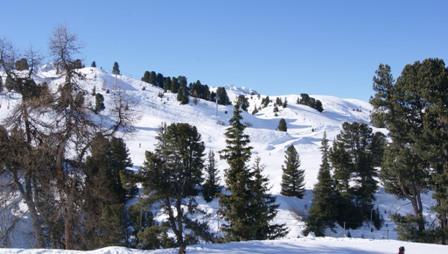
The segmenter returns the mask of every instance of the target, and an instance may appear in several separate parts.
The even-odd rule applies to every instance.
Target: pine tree
[[[276,100],[275,105],[280,106],[284,105],[283,104],[283,103],[280,97],[276,97]]]
[[[114,62],[112,72],[112,74],[116,75],[120,75],[120,71],[118,62]]]
[[[92,146],[92,155],[86,159],[86,184],[85,191],[86,201],[84,207],[85,219],[84,223],[86,238],[86,248],[90,249],[113,245],[119,245],[124,243],[125,234],[124,211],[124,191],[122,188],[119,176],[123,169],[112,163],[114,159],[114,155],[111,151],[111,144],[109,140],[100,134],[95,137]]]
[[[195,243],[195,240],[199,234],[197,230],[204,230],[204,225],[195,220],[190,217],[199,211],[195,201],[195,197],[198,193],[199,186],[202,182],[203,154],[205,148],[200,135],[195,127],[185,123],[176,123],[168,126],[162,126],[157,137],[158,142],[154,152],[146,152],[146,159],[143,170],[144,181],[144,185],[148,193],[151,193],[151,199],[154,201],[160,201],[167,216],[170,227],[175,236],[177,246],[179,246],[179,253],[185,253],[186,246],[191,243]],[[184,209],[183,206],[188,206],[189,209]]]
[[[189,100],[188,93],[187,89],[185,85],[181,85],[178,91],[177,98],[178,102],[179,100],[181,104],[188,104]]]
[[[253,239],[254,235],[253,223],[253,219],[249,205],[251,202],[252,196],[249,188],[250,182],[250,173],[246,163],[250,160],[252,147],[249,146],[250,141],[248,135],[244,133],[245,125],[241,123],[242,118],[240,109],[237,104],[234,108],[233,115],[229,122],[230,124],[225,133],[226,139],[226,148],[221,151],[221,158],[226,160],[229,167],[225,172],[225,180],[229,193],[222,196],[220,200],[221,206],[221,212],[228,223],[222,226],[228,240],[232,240],[241,241]]]
[[[286,132],[287,130],[287,124],[285,120],[286,119],[281,118],[278,125],[277,130],[280,131]]]
[[[336,183],[335,188],[341,195],[340,204],[340,217],[338,222],[342,225],[346,220],[348,227],[354,228],[360,226],[364,220],[370,220],[371,212],[373,208],[373,203],[375,199],[374,194],[378,187],[376,179],[378,174],[375,163],[375,158],[372,154],[374,147],[372,129],[363,123],[350,123],[344,122],[341,133],[337,135],[336,139],[330,152],[330,160],[334,168],[334,178]]]
[[[250,105],[248,99],[243,95],[239,95],[237,99],[237,104],[240,105],[241,109],[247,112],[248,108]]]
[[[287,107],[287,99],[285,96],[284,101],[282,106],[284,107],[282,108],[285,108]]]
[[[294,196],[302,199],[305,191],[304,186],[304,170],[299,169],[300,163],[299,155],[293,145],[292,145],[287,148],[285,155],[285,164],[282,168],[283,173],[282,177],[281,190],[281,194],[287,196]]]
[[[3,92],[3,81],[1,75],[0,78],[0,93]]]
[[[266,96],[266,97],[262,99],[261,103],[263,108],[267,107],[269,105],[270,101],[270,100],[269,96]]]
[[[278,107],[276,104],[273,109],[274,114],[275,113],[278,113],[279,111]]]
[[[374,109],[371,115],[371,119],[372,123],[375,127],[384,128],[385,126],[385,120],[387,109],[390,108],[389,102],[392,91],[394,87],[394,81],[393,77],[391,73],[391,69],[389,65],[380,64],[373,78],[373,89],[375,92],[375,96],[371,97],[369,102],[371,103]]]
[[[218,176],[218,170],[216,166],[215,156],[214,152],[210,149],[208,156],[208,163],[206,167],[206,173],[207,177],[205,182],[203,186],[203,196],[206,201],[209,202],[212,200],[216,197],[219,192],[220,194],[221,187],[219,186],[219,182],[220,180]]]
[[[229,105],[231,104],[225,88],[223,87],[218,87],[216,91],[216,100],[219,105]]]
[[[97,113],[98,113],[105,109],[104,100],[104,98],[102,94],[100,93],[96,93],[95,96],[95,107],[94,112]]]
[[[94,60],[91,64],[92,69],[93,68],[94,68],[98,67],[96,66],[96,62]]]
[[[255,234],[253,238],[257,240],[274,239],[285,236],[287,234],[287,230],[284,224],[273,224],[271,223],[277,214],[278,204],[276,204],[276,199],[269,192],[270,188],[269,185],[269,181],[267,177],[262,175],[264,167],[261,163],[261,159],[257,157],[252,168],[251,175],[251,184],[250,184],[253,197],[251,203],[250,209],[254,218],[255,225],[253,225]]]
[[[337,206],[336,203],[338,199],[337,194],[334,190],[335,186],[331,176],[331,169],[329,159],[329,147],[328,140],[326,136],[326,132],[324,132],[321,145],[322,160],[318,175],[318,181],[313,190],[313,197],[312,204],[309,210],[309,215],[306,222],[306,233],[312,232],[317,236],[324,236],[326,227],[332,229],[335,225],[337,215],[335,214]]]

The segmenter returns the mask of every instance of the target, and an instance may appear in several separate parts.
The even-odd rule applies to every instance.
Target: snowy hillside
[[[221,244],[209,244],[190,246],[187,249],[187,253],[196,254],[217,253],[236,254],[291,254],[314,253],[351,254],[369,254],[392,253],[397,253],[399,246],[405,247],[406,253],[411,253],[415,254],[424,253],[440,254],[448,252],[448,247],[441,245],[415,243],[392,240],[371,240],[365,239],[333,238],[327,237],[325,238],[305,238],[285,240],[255,241]],[[166,249],[151,251],[136,250],[119,247],[109,247],[92,251],[84,251],[48,250],[49,249],[42,250],[30,249],[26,250],[20,249],[3,249],[1,253],[10,254],[14,254],[18,253],[29,254],[47,253],[54,254],[80,254],[84,253],[95,254],[106,254],[132,253],[137,254],[141,253],[162,254],[173,254],[177,253],[177,249]]]
[[[355,121],[368,123],[371,106],[366,102],[354,99],[344,99],[330,96],[310,95],[323,102],[324,111],[321,113],[307,106],[295,104],[299,95],[281,95],[282,100],[286,97],[289,105],[285,108],[280,107],[277,116],[273,111],[273,102],[255,115],[243,113],[243,122],[248,125],[247,132],[250,136],[255,155],[260,157],[262,162],[266,167],[264,173],[269,177],[272,190],[281,206],[275,222],[286,223],[290,232],[287,238],[294,238],[302,235],[303,221],[311,202],[312,196],[311,190],[316,182],[321,155],[319,149],[322,136],[325,130],[330,141],[339,133],[342,123]],[[106,108],[104,113],[106,117],[111,106],[113,93],[122,92],[130,102],[129,106],[135,110],[135,131],[124,137],[129,148],[133,164],[136,170],[143,165],[145,151],[154,149],[155,137],[161,123],[185,122],[197,126],[207,149],[218,151],[224,148],[225,144],[224,132],[232,113],[232,106],[221,106],[209,101],[199,100],[195,103],[192,99],[188,105],[179,105],[175,94],[169,92],[163,93],[162,89],[136,79],[120,75],[115,76],[94,68],[85,68],[80,71],[85,75],[85,80],[81,81],[81,86],[89,92],[95,87],[96,91],[104,95]],[[284,161],[284,151],[289,145],[294,145],[299,153],[302,164],[301,168],[305,169],[305,181],[308,190],[303,200],[280,196],[281,166]],[[387,226],[380,231],[371,232],[368,226],[351,232],[352,236],[375,238],[395,238],[396,236],[388,215],[395,212],[408,212],[410,205],[380,191],[377,196],[377,204],[385,216]],[[232,102],[241,93],[249,98],[251,112],[254,106],[260,107],[263,96],[258,96],[250,89],[226,88]],[[4,119],[7,114],[20,99],[19,95],[11,92],[0,95],[0,118]],[[37,74],[36,82],[46,81],[54,91],[63,80],[50,68],[44,68]],[[209,204],[199,199],[200,205],[212,216],[210,227],[218,230],[219,220],[213,220],[219,205],[215,200]],[[276,131],[280,117],[287,121],[288,132]],[[16,247],[26,247],[29,243],[21,237],[17,236]],[[428,211],[432,201],[429,193],[425,197],[426,207]],[[221,175],[226,165],[221,159],[218,163]],[[333,236],[343,236],[343,230],[337,230]],[[89,96],[88,103],[94,103],[94,96]],[[270,95],[271,100],[275,101],[276,96]]]

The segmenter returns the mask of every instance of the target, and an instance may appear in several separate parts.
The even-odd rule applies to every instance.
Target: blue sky
[[[89,1],[85,0],[69,1],[26,1],[2,1],[1,9],[0,36],[12,41],[18,48],[34,47],[46,56],[48,39],[54,27],[63,23],[78,35],[84,46],[81,57],[89,66],[92,59],[105,69],[110,70],[114,61],[119,62],[122,73],[140,78],[145,70],[154,70],[167,75],[186,75],[191,82],[198,79],[210,85],[230,85],[243,86],[255,89],[262,93],[275,95],[293,93],[326,94],[367,100],[372,94],[372,76],[379,63],[390,64],[396,77],[405,64],[430,57],[448,59],[448,1],[324,1],[276,0],[176,1],[165,0],[155,1]]]

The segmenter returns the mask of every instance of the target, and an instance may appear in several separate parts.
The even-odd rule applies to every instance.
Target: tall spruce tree
[[[304,198],[303,197],[305,191],[304,186],[304,170],[299,169],[300,163],[299,155],[293,145],[292,145],[287,148],[285,155],[285,164],[282,168],[283,173],[282,177],[281,190],[281,194],[287,196],[292,196],[300,198]]]
[[[221,158],[226,160],[229,167],[225,172],[225,180],[229,193],[222,196],[220,200],[221,206],[221,212],[228,223],[222,226],[228,240],[240,241],[249,240],[254,238],[254,224],[250,205],[252,197],[250,187],[250,171],[246,163],[250,160],[252,147],[249,146],[250,141],[248,135],[244,133],[246,127],[242,122],[241,110],[237,104],[234,108],[233,115],[229,122],[230,124],[225,133],[226,139],[226,148],[221,151]]]
[[[391,69],[389,65],[380,64],[373,78],[373,90],[375,91],[375,95],[370,98],[370,102],[374,108],[371,114],[371,120],[373,125],[380,128],[385,128],[385,118],[387,115],[387,113],[390,108],[391,94],[394,87],[394,81],[393,77],[391,73]]]
[[[92,61],[91,66],[92,68],[96,68],[97,66],[96,67],[96,62],[94,61]]]
[[[215,153],[211,149],[208,154],[208,162],[206,168],[206,180],[203,186],[203,196],[206,201],[209,202],[214,198],[216,197],[219,192],[220,194],[221,187],[219,186],[219,182],[220,180],[218,174],[218,170],[216,166]]]
[[[120,70],[118,62],[114,62],[112,72],[112,74],[116,75],[120,75]]]
[[[259,240],[270,239],[274,239],[285,236],[288,232],[284,224],[272,224],[272,221],[277,214],[279,205],[276,203],[276,199],[269,192],[270,188],[269,185],[269,181],[267,177],[263,175],[264,166],[261,163],[261,159],[257,157],[252,168],[251,175],[251,190],[253,196],[250,209],[254,218],[254,230],[255,234],[253,239]]]
[[[331,176],[331,168],[329,160],[329,146],[326,132],[324,132],[321,145],[322,160],[318,175],[318,181],[313,190],[313,197],[312,204],[309,210],[309,215],[306,221],[306,228],[305,232],[308,233],[312,232],[317,236],[324,236],[327,228],[332,229],[335,225],[337,215],[335,213],[338,199],[337,194],[334,190],[334,182]]]
[[[220,105],[229,105],[231,104],[225,88],[223,87],[218,87],[216,91],[216,102]]]

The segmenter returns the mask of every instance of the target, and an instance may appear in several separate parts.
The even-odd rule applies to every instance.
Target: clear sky
[[[18,48],[27,48],[31,45],[46,56],[48,39],[54,27],[63,23],[78,35],[84,46],[81,57],[89,65],[92,60],[105,69],[110,70],[114,61],[119,61],[121,72],[139,79],[145,70],[154,70],[166,75],[186,75],[191,82],[198,79],[210,85],[234,85],[252,88],[264,94],[276,95],[303,92],[357,98],[367,100],[372,94],[372,76],[379,63],[390,64],[396,77],[405,64],[430,57],[448,59],[448,1],[391,1],[359,1],[241,0],[201,0],[117,1],[83,0],[69,1],[27,0],[1,1],[0,10],[0,36],[12,41]]]

